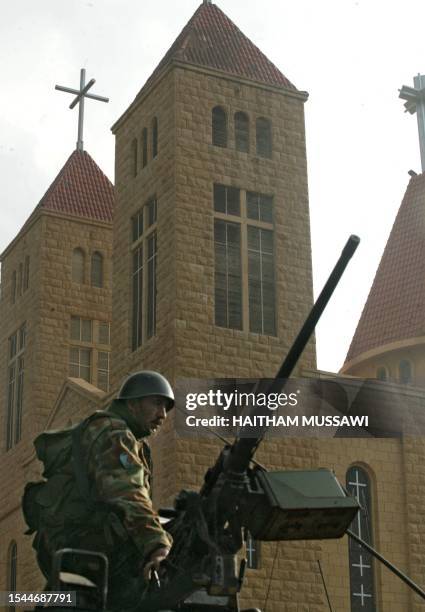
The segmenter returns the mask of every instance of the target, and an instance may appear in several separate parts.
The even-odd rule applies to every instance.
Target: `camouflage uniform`
[[[127,596],[130,601],[144,586],[141,578],[142,568],[156,548],[171,546],[171,538],[161,527],[158,516],[153,509],[150,494],[150,480],[152,468],[149,445],[142,439],[146,434],[127,410],[126,402],[115,400],[106,412],[90,417],[82,432],[80,447],[80,465],[84,465],[88,479],[89,500],[82,511],[81,485],[73,479],[74,495],[67,495],[67,503],[56,525],[50,521],[50,526],[40,532],[44,551],[51,558],[52,553],[63,547],[82,548],[106,553],[109,559],[110,575],[109,588],[111,605],[123,605],[123,596]],[[60,472],[64,473],[74,473],[69,461]],[[76,510],[72,517],[73,504]],[[56,512],[52,506],[52,515]],[[56,511],[61,513],[60,507]]]

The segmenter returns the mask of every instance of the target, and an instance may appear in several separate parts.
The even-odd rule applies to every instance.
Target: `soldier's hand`
[[[150,556],[149,561],[144,565],[143,572],[143,577],[146,582],[149,582],[151,570],[154,569],[158,571],[160,568],[160,563],[165,560],[169,553],[170,549],[167,547],[162,547],[153,551]]]

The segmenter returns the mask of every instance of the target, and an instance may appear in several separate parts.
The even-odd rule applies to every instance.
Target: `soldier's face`
[[[159,396],[152,396],[135,400],[128,401],[129,410],[136,419],[143,430],[153,433],[159,429],[167,417],[167,400]]]

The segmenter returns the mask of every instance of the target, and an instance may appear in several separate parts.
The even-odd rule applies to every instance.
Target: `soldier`
[[[42,571],[48,576],[53,553],[62,548],[77,548],[102,552],[108,556],[110,577],[108,603],[111,608],[134,604],[134,597],[142,592],[152,568],[159,569],[159,565],[168,555],[172,542],[171,537],[164,531],[152,506],[150,493],[152,465],[150,450],[145,438],[161,428],[169,410],[174,407],[174,394],[168,381],[157,372],[142,371],[131,375],[124,381],[117,397],[106,411],[99,411],[83,421],[78,427],[60,432],[46,432],[37,438],[35,442],[38,457],[44,461],[46,481],[35,494],[36,506],[41,509],[34,543]]]

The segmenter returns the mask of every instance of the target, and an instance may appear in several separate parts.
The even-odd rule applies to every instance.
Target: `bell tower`
[[[204,0],[130,105],[112,128],[116,138],[116,205],[114,218],[113,275],[112,383],[116,388],[126,373],[144,368],[158,370],[175,382],[179,378],[250,377],[273,376],[312,305],[312,284],[304,113],[307,92],[301,91],[260,51],[214,3]],[[204,473],[217,454],[219,445],[210,438],[194,441],[178,437],[170,417],[157,439],[153,440],[156,503],[167,504],[182,487],[199,487]],[[308,562],[296,568],[307,588],[294,595],[298,604],[309,604],[312,591],[317,610],[322,610],[321,588],[317,586],[317,543],[307,549],[301,542],[281,554],[297,566],[297,558]],[[314,467],[318,464],[314,444],[297,441],[297,453],[293,452],[294,442],[279,441],[279,450],[265,444],[260,459],[270,465],[292,467]],[[313,341],[304,354],[300,366],[315,368],[315,351]],[[262,577],[272,566],[272,548],[264,545]],[[259,606],[265,601],[259,573],[249,585],[259,588]],[[271,593],[277,608],[282,610],[278,592]],[[277,569],[274,578],[284,577]]]

